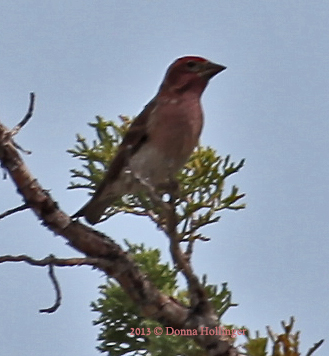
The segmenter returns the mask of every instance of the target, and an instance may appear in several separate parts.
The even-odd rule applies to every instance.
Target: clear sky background
[[[280,321],[294,315],[301,333],[303,355],[319,339],[328,337],[329,253],[328,185],[329,93],[329,3],[325,0],[309,1],[167,0],[95,1],[1,0],[0,5],[0,120],[11,128],[25,115],[30,91],[35,91],[37,98],[35,114],[16,139],[20,145],[33,151],[33,155],[24,157],[32,172],[66,212],[72,214],[88,200],[86,191],[66,191],[70,178],[69,169],[81,165],[65,151],[74,146],[76,132],[92,139],[95,133],[87,125],[97,114],[112,120],[120,114],[137,115],[156,92],[168,65],[176,58],[186,54],[200,55],[227,66],[227,70],[212,80],[204,95],[205,125],[201,142],[214,147],[221,155],[230,154],[235,161],[246,158],[246,167],[228,182],[238,185],[246,195],[247,210],[224,213],[219,223],[207,230],[212,242],[198,243],[193,261],[197,274],[208,273],[210,283],[220,284],[227,281],[239,306],[226,314],[224,322],[244,325],[265,335],[265,325],[271,325],[275,331],[281,331]],[[54,293],[45,269],[21,264],[0,264],[0,355],[45,356],[69,355],[90,356],[99,354],[95,349],[98,330],[91,322],[98,316],[90,311],[89,303],[98,297],[97,286],[105,281],[103,275],[86,267],[57,269],[63,295],[62,307],[53,315],[40,315],[37,310],[53,305]],[[42,226],[31,212],[25,211],[0,221],[0,254],[28,254],[38,259],[52,253],[59,257],[78,256],[76,252]],[[98,227],[121,243],[124,238],[162,249],[165,260],[169,259],[166,240],[148,220],[125,217],[114,218]],[[0,180],[0,213],[22,203],[11,180]],[[329,339],[315,355],[329,355]]]

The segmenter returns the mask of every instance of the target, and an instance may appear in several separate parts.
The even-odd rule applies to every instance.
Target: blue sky
[[[17,138],[20,145],[33,151],[33,155],[24,157],[32,172],[66,212],[73,213],[87,201],[86,191],[66,191],[70,178],[69,169],[79,165],[65,151],[74,145],[76,132],[92,139],[95,135],[87,125],[97,114],[112,120],[120,114],[136,116],[155,93],[169,64],[176,58],[187,54],[200,55],[227,66],[227,70],[212,80],[203,97],[205,124],[201,144],[213,146],[221,155],[230,154],[235,161],[246,158],[246,167],[229,182],[238,185],[246,195],[247,210],[224,213],[219,223],[207,230],[212,242],[198,244],[193,261],[198,274],[208,273],[210,282],[218,284],[227,281],[239,306],[226,314],[225,321],[247,326],[264,334],[266,325],[271,325],[275,331],[280,331],[280,321],[294,315],[301,333],[303,354],[315,342],[328,335],[328,286],[329,248],[328,190],[329,88],[328,64],[329,50],[328,1],[301,2],[253,1],[188,1],[110,0],[57,2],[34,0],[1,1],[0,44],[0,119],[9,127],[14,126],[26,112],[29,92],[34,91],[37,97],[35,115]],[[0,268],[0,280],[3,287],[0,302],[0,353],[6,355],[48,355],[77,354],[81,356],[97,355],[96,346],[97,329],[90,322],[97,317],[90,311],[89,303],[97,298],[97,286],[105,280],[101,274],[88,268],[56,269],[63,291],[63,302],[58,312],[52,315],[39,315],[38,309],[50,306],[54,298],[46,270],[21,264],[2,264]],[[50,253],[65,257],[79,255],[39,224],[31,212],[26,211],[0,221],[0,254],[28,254],[40,259]],[[148,220],[125,217],[114,218],[98,227],[120,243],[124,238],[162,249],[167,260],[167,241]],[[0,212],[19,205],[21,201],[9,179],[0,181]],[[317,354],[328,355],[329,347],[326,342]]]

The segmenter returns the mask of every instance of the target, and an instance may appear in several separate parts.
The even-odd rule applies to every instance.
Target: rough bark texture
[[[95,266],[117,280],[125,291],[140,309],[143,316],[159,321],[163,326],[170,326],[176,329],[195,329],[200,330],[201,326],[213,329],[218,325],[217,317],[210,306],[209,302],[197,308],[188,308],[179,304],[174,300],[156,289],[139,269],[131,257],[117,244],[113,240],[97,231],[77,221],[73,221],[67,214],[60,210],[58,205],[31,174],[17,150],[12,138],[12,132],[0,123],[0,155],[1,165],[9,174],[25,202],[48,229],[65,238],[72,247],[89,257],[98,259]],[[198,335],[192,338],[211,356],[238,356],[238,351],[219,335]]]

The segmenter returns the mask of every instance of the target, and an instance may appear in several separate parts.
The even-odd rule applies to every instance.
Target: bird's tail
[[[93,225],[99,222],[99,221],[105,210],[112,202],[107,199],[106,200],[92,199],[86,204],[80,210],[73,215],[72,218],[75,218],[84,216],[87,221],[91,224]]]

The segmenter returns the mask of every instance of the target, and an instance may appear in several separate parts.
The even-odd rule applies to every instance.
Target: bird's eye
[[[186,62],[186,66],[189,68],[191,68],[191,69],[196,67],[197,63],[195,61],[189,60],[191,61]]]

